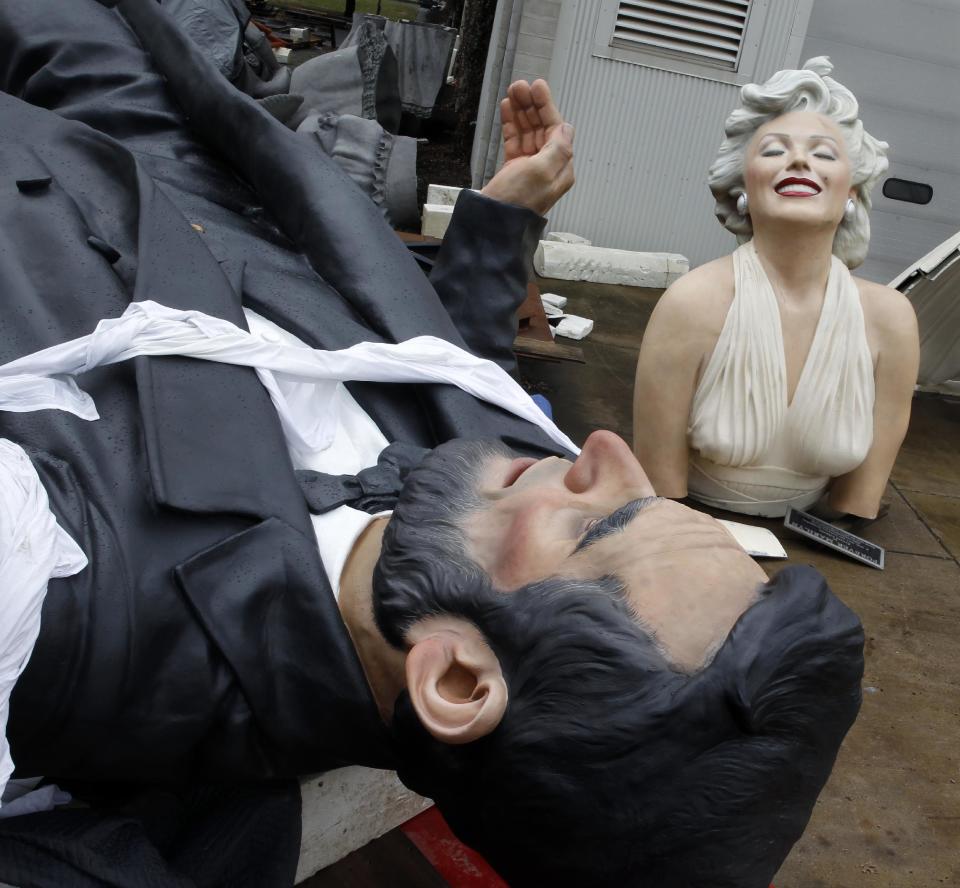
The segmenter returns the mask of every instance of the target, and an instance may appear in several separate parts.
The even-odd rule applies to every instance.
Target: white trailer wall
[[[834,62],[836,78],[852,89],[860,102],[861,116],[869,133],[890,143],[888,176],[930,185],[933,197],[925,206],[883,196],[882,183],[875,189],[871,224],[873,233],[870,252],[858,275],[886,283],[960,229],[960,0],[815,0],[802,58],[828,54]]]
[[[780,69],[798,65],[812,0],[753,0],[751,12],[753,19],[742,54],[750,73],[715,71],[706,66],[685,65],[697,74],[660,69],[671,59],[628,51],[618,52],[620,58],[603,57],[603,17],[610,15],[610,3],[603,0],[564,0],[553,41],[549,80],[565,117],[576,125],[576,186],[551,213],[550,228],[581,234],[599,245],[625,249],[684,253],[695,266],[733,249],[736,240],[718,224],[713,214],[713,201],[704,181],[722,137],[722,122],[735,105],[740,83],[766,77]],[[489,163],[483,176],[475,179],[475,186],[487,179],[494,169]]]

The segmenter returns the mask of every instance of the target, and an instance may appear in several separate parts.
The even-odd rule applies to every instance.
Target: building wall
[[[514,80],[524,79],[528,81],[548,77],[554,53],[555,38],[564,0],[500,0],[492,30],[488,53],[485,77],[471,157],[472,187],[479,188],[493,175],[502,159],[498,104],[505,95],[507,86]]]
[[[890,177],[925,183],[933,188],[933,198],[926,206],[883,197],[882,184],[875,189],[871,218],[872,234],[870,254],[857,274],[886,283],[960,229],[960,4],[960,0],[815,0],[802,58],[828,54],[835,65],[834,76],[853,91],[859,100],[861,117],[868,132],[889,143]]]
[[[764,79],[778,69],[796,66],[815,55],[830,55],[837,78],[856,93],[867,130],[890,143],[890,176],[929,184],[935,196],[926,206],[885,198],[880,184],[874,192],[873,233],[870,255],[858,274],[884,283],[960,228],[960,54],[960,0],[753,0],[753,15],[761,14],[760,27],[749,27],[740,70],[734,74],[690,73],[692,67],[603,46],[601,22],[611,9],[608,0],[500,0],[498,39],[492,39],[472,166],[475,188],[486,182],[498,167],[500,134],[497,105],[511,79],[547,76],[564,115],[576,125],[577,186],[551,213],[550,228],[578,233],[601,245],[628,249],[682,252],[695,266],[732,250],[736,241],[716,222],[705,176],[722,138],[722,122],[736,103],[740,83]]]
[[[536,79],[548,77],[553,56],[556,33],[563,4],[561,0],[526,0],[523,7],[516,50],[513,79],[525,79],[531,82]]]
[[[558,24],[549,79],[564,116],[576,126],[575,146],[577,185],[551,212],[550,229],[576,232],[599,245],[634,250],[681,252],[695,266],[734,249],[736,239],[716,222],[712,197],[706,185],[706,173],[722,140],[724,119],[736,104],[739,84],[656,68],[656,56],[642,56],[643,65],[596,55],[598,17],[601,13],[601,0],[566,0]],[[813,0],[754,0],[754,10],[763,10],[762,28],[747,32],[753,55],[749,80],[765,79],[779,69],[797,66]]]

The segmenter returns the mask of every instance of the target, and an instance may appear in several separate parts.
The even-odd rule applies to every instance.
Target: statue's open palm
[[[528,207],[544,215],[574,183],[573,154],[573,127],[564,121],[552,98],[549,85],[540,78],[532,84],[522,81],[513,82],[500,106],[504,147],[504,164],[483,190],[484,194],[499,200]]]

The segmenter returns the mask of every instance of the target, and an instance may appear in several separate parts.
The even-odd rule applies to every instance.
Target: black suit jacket
[[[75,577],[50,581],[39,642],[13,696],[9,733],[19,773],[90,779],[256,778],[297,774],[348,763],[390,766],[390,746],[328,585],[274,409],[252,370],[173,357],[143,358],[90,372],[80,382],[96,399],[102,418],[91,424],[57,411],[0,415],[0,433],[27,447],[61,523],[90,557],[91,565]],[[91,331],[97,319],[119,315],[131,300],[150,299],[178,308],[195,308],[244,326],[241,304],[248,305],[320,348],[435,334],[510,367],[514,312],[525,293],[526,265],[543,223],[535,214],[465,193],[429,282],[369,201],[314,144],[286,129],[222,78],[151,0],[129,0],[110,10],[91,0],[70,4],[8,0],[0,11],[0,82],[9,94],[0,97],[0,278],[5,284],[0,322],[0,361]],[[362,385],[351,390],[389,438],[431,447],[453,436],[500,437],[522,452],[538,455],[557,452],[541,431],[450,386]]]

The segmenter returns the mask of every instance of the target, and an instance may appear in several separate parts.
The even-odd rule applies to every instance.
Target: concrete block
[[[301,779],[302,811],[301,851],[296,878],[297,884],[321,869],[332,864],[424,810],[431,802],[407,789],[398,780],[394,772],[357,767],[348,767]]]
[[[594,320],[574,315],[565,315],[555,328],[555,334],[561,336],[578,340],[585,338],[592,330],[594,326]]]
[[[667,258],[667,286],[671,284],[678,278],[689,272],[689,263],[688,258],[680,254],[665,254]]]
[[[299,43],[308,42],[311,35],[309,27],[291,27],[289,31],[290,40],[295,43]]]
[[[669,271],[668,254],[638,252],[541,240],[534,258],[535,271],[542,276],[570,280],[577,280],[651,288],[664,288],[668,285]],[[678,269],[682,266],[677,259],[674,267]]]
[[[451,220],[454,208],[452,205],[444,205],[427,203],[423,206],[421,233],[423,235],[442,239]]]
[[[425,203],[433,205],[443,205],[454,206],[462,189],[458,187],[434,184],[429,183]]]
[[[545,236],[545,240],[555,242],[571,244],[579,244],[588,246],[592,246],[592,241],[575,234],[567,232],[550,232]]]
[[[561,311],[567,306],[567,297],[551,293],[541,293],[541,299],[544,305],[549,305],[553,308]]]
[[[286,47],[279,47],[274,49],[274,53],[276,60],[282,64],[289,64],[291,49]]]

